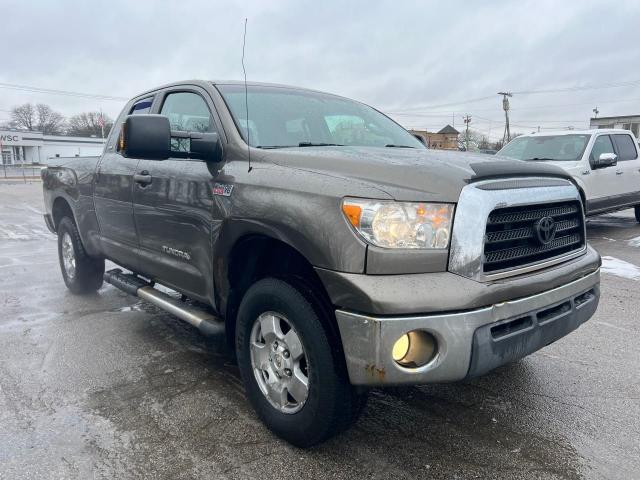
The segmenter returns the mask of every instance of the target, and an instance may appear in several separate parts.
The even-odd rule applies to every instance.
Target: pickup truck
[[[101,157],[64,159],[42,171],[47,226],[57,234],[62,278],[76,295],[96,291],[106,282],[174,314],[208,334],[225,334],[235,354],[248,399],[270,430],[295,445],[305,447],[319,443],[347,428],[363,409],[369,387],[462,381],[524,357],[573,331],[593,315],[599,300],[600,257],[587,243],[582,199],[573,179],[558,167],[467,153],[428,150],[404,128],[371,107],[343,97],[300,88],[257,83],[185,81],[147,91],[129,101],[115,123]],[[105,272],[105,258],[121,267]]]
[[[631,131],[616,129],[593,129],[580,131],[576,130],[568,130],[528,134],[517,137],[499,151],[498,155],[526,161],[538,161],[559,166],[572,176],[580,192],[587,216],[596,215],[634,207],[636,220],[640,223],[640,159],[638,153],[638,143]]]

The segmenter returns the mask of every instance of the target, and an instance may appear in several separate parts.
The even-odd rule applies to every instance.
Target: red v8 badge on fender
[[[213,195],[225,196],[227,197],[231,196],[232,191],[234,186],[228,184],[214,183],[213,188]]]

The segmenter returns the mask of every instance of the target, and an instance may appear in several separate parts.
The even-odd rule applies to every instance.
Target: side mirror
[[[222,160],[222,147],[217,133],[213,132],[193,132],[171,131],[173,149],[172,154],[173,156],[213,162],[218,162]]]
[[[602,153],[598,158],[594,160],[592,166],[594,169],[603,168],[609,167],[617,165],[617,155],[613,153]]]
[[[123,124],[120,134],[118,145],[118,149],[126,158],[134,158],[156,160],[165,160],[171,156],[171,151],[170,147],[171,135],[169,120],[166,116],[158,115],[147,114],[143,115],[131,115],[127,117]]]

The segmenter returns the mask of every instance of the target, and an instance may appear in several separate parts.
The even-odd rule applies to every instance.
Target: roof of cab
[[[205,88],[210,85],[240,85],[244,86],[245,82],[240,80],[210,80],[208,81],[196,79],[187,80],[177,81],[158,86],[133,96],[132,98],[137,98],[154,92],[163,89],[176,86],[187,85],[195,85]],[[294,90],[298,90],[325,94],[340,97],[340,95],[302,87],[280,84],[263,82],[247,81],[247,86],[259,86],[279,88]]]
[[[631,134],[630,130],[616,129],[585,129],[581,130],[556,130],[541,132],[534,132],[520,135],[524,137],[537,136],[547,136],[570,135],[589,135],[597,133],[627,133]]]

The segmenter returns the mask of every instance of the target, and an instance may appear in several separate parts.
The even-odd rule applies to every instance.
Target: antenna
[[[252,171],[251,162],[250,132],[249,117],[248,94],[247,78],[244,60],[245,58],[246,35],[247,29],[247,18],[245,18],[244,27],[243,43],[242,54],[242,65],[244,77],[245,97],[246,116],[247,138],[248,167],[248,172]]]

